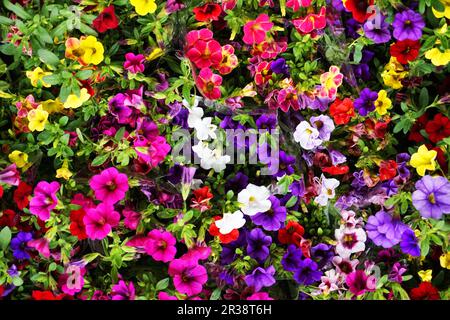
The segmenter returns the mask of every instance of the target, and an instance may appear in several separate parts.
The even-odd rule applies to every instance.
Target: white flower
[[[365,250],[365,242],[367,238],[364,229],[360,228],[346,228],[343,224],[340,228],[335,230],[335,237],[337,241],[336,250],[337,254],[342,257],[347,258],[353,253],[357,253]]]
[[[264,186],[257,186],[253,184],[250,184],[238,194],[238,201],[244,214],[252,216],[258,213],[263,213],[267,211],[271,208],[271,203],[269,199],[270,195],[270,192],[268,188]]]
[[[215,172],[219,172],[224,170],[226,168],[226,164],[231,161],[230,155],[222,155],[222,151],[218,148],[214,150],[209,149],[208,144],[204,142],[199,142],[198,144],[192,147],[192,149],[197,155],[201,161],[200,165],[203,169],[208,170],[212,168]]]
[[[328,200],[334,198],[335,196],[335,190],[339,185],[340,184],[338,180],[333,178],[328,179],[323,176],[323,174],[322,173],[321,180],[321,191],[319,195],[315,198],[315,201],[322,206],[326,206],[328,204]]]
[[[222,219],[214,221],[216,225],[219,229],[220,234],[228,234],[234,230],[234,229],[238,229],[245,225],[246,220],[244,218],[242,211],[239,210],[233,213],[226,213],[224,214]]]
[[[322,294],[328,295],[331,292],[338,290],[340,288],[338,287],[340,280],[340,276],[335,270],[331,269],[331,270],[326,271],[324,276],[321,277],[321,284],[319,285],[319,289],[320,289]]]
[[[315,148],[321,144],[322,140],[318,138],[319,136],[319,131],[315,128],[311,126],[309,122],[305,121],[301,121],[297,127],[293,135],[296,142],[300,143],[301,147],[306,150],[311,150]]]
[[[212,118],[210,117],[206,117],[201,120],[201,121],[196,123],[195,127],[197,139],[201,140],[207,140],[210,136],[212,139],[216,139],[216,133],[217,126],[213,124],[211,124]]]
[[[189,108],[189,113],[187,121],[190,128],[195,128],[200,121],[201,123],[204,113],[203,109],[199,107],[194,107],[190,109]]]

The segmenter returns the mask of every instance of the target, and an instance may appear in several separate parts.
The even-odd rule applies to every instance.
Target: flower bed
[[[402,299],[448,299],[450,253],[449,244],[450,183],[448,179],[450,134],[450,30],[450,0],[389,1],[385,0],[216,0],[212,1],[146,0],[60,0],[56,1],[2,0],[0,62],[0,299],[165,300]]]

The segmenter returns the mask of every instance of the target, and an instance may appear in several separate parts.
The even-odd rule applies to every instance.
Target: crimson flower
[[[323,172],[328,173],[332,175],[341,175],[345,174],[349,172],[349,167],[345,165],[341,166],[331,166],[322,168],[322,170]]]
[[[353,17],[356,21],[360,23],[364,23],[370,14],[367,9],[372,5],[374,4],[374,0],[343,0],[343,4],[346,9],[351,12]]]
[[[83,209],[80,209],[76,210],[72,210],[70,213],[70,219],[71,223],[69,228],[72,235],[77,237],[80,240],[86,239],[87,237],[85,226],[83,219],[86,214],[86,213]]]
[[[418,288],[413,288],[410,292],[410,298],[413,300],[440,300],[440,298],[439,291],[429,282],[421,282]]]
[[[379,176],[381,181],[389,180],[395,177],[397,173],[397,167],[398,167],[397,163],[393,160],[388,160],[386,161],[382,161],[380,164],[379,172]]]
[[[118,19],[115,14],[115,9],[113,5],[110,5],[110,6],[104,9],[96,19],[94,19],[92,23],[94,28],[99,32],[101,33],[105,32],[110,29],[114,29],[118,27],[118,23],[119,23]]]
[[[407,39],[403,41],[397,41],[396,43],[392,44],[390,48],[390,52],[391,56],[395,57],[400,64],[406,64],[410,61],[414,61],[418,56],[420,48],[421,48],[420,41],[415,41]]]
[[[300,242],[301,244],[302,237],[304,234],[304,228],[297,222],[293,221],[289,221],[285,228],[280,229],[278,232],[278,240],[283,244],[294,244],[300,247]]]
[[[220,85],[222,84],[222,76],[215,74],[208,68],[204,68],[200,70],[200,71],[196,82],[197,86],[202,93],[205,97],[211,100],[215,100],[221,97]]]
[[[433,120],[429,121],[425,126],[425,131],[427,132],[429,140],[434,143],[436,143],[449,136],[450,136],[450,119],[440,113],[439,113],[434,116]]]
[[[195,19],[198,21],[202,22],[206,22],[217,21],[222,11],[221,6],[215,3],[206,3],[205,5],[198,7],[194,8],[193,11],[195,15]]]
[[[13,199],[17,206],[19,210],[23,210],[24,208],[28,206],[30,200],[29,198],[31,195],[32,191],[32,187],[26,183],[22,181],[21,181],[16,189],[13,194]]]

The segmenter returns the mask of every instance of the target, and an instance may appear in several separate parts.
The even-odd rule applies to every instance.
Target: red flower
[[[87,237],[85,226],[83,219],[86,214],[86,212],[82,209],[77,209],[79,210],[74,210],[70,212],[70,221],[71,219],[70,230],[71,234],[75,236],[80,240],[86,239]]]
[[[437,161],[442,170],[446,173],[448,170],[447,161],[446,156],[444,152],[440,147],[431,145],[432,144],[426,144],[428,150],[435,150],[437,153],[436,161]]]
[[[215,100],[220,98],[221,94],[220,87],[222,83],[222,76],[215,74],[208,68],[201,69],[197,78],[196,84],[199,89],[205,97],[211,100]]]
[[[425,114],[418,118],[412,127],[408,136],[408,140],[418,143],[422,142],[424,139],[423,135],[419,132],[424,128],[428,121],[428,116]]]
[[[19,218],[17,214],[13,210],[9,209],[7,209],[2,212],[0,212],[0,226],[2,227],[6,226],[10,227],[10,228],[15,226],[18,222]]]
[[[446,117],[440,113],[439,113],[434,116],[433,120],[426,123],[425,127],[425,131],[427,132],[429,140],[434,143],[436,143],[445,138],[449,136],[450,136],[450,119]]]
[[[236,240],[239,238],[239,232],[237,229],[233,229],[230,233],[223,235],[225,234],[220,233],[219,228],[216,226],[215,221],[223,218],[219,216],[215,216],[214,218],[213,216],[214,222],[210,225],[209,229],[209,233],[213,236],[218,236],[221,243],[222,243],[226,244]]]
[[[110,7],[105,8],[95,20],[93,20],[93,26],[97,31],[101,33],[105,32],[110,29],[114,29],[118,27],[119,22],[115,14],[115,10],[113,5],[108,6]]]
[[[35,300],[61,300],[64,298],[64,294],[60,294],[56,296],[50,291],[41,291],[33,290],[32,293],[32,299]]]
[[[380,164],[379,172],[379,176],[381,181],[389,180],[395,177],[397,173],[397,167],[398,167],[397,163],[393,160],[388,160],[386,161],[382,161]]]
[[[3,196],[4,192],[4,190],[2,186],[0,186],[0,200]]]
[[[4,288],[1,284],[0,287],[0,300],[4,292]]]
[[[337,99],[331,104],[330,109],[330,114],[333,118],[335,123],[339,125],[347,124],[350,120],[355,114],[352,100],[348,98],[343,99],[345,100],[340,100],[339,98],[335,98]]]
[[[413,300],[440,300],[440,298],[439,291],[429,282],[421,282],[418,288],[413,288],[410,292],[410,298]]]
[[[13,195],[13,199],[15,202],[19,210],[23,210],[24,208],[28,206],[30,200],[29,198],[31,195],[32,191],[32,187],[24,182],[22,181],[21,181],[18,186]]]
[[[399,41],[391,45],[390,50],[390,54],[394,57],[402,64],[406,64],[410,61],[414,61],[418,57],[419,51],[421,46],[419,41],[415,41],[407,39],[403,41]]]
[[[191,206],[193,208],[195,208],[203,212],[211,208],[210,207],[209,201],[214,197],[210,191],[208,186],[204,186],[206,187],[203,187],[193,191],[194,195]]]
[[[367,10],[369,6],[374,4],[374,0],[343,0],[343,4],[346,9],[351,12],[353,17],[356,21],[360,23],[364,23],[369,16],[373,14],[372,13],[368,13]]]
[[[374,130],[375,136],[380,139],[383,139],[387,131],[389,122],[390,122],[390,119],[385,122],[379,122],[375,123]]]
[[[341,175],[345,174],[349,172],[349,167],[345,165],[343,166],[334,166],[326,167],[322,168],[322,171],[326,173],[328,173],[332,175]]]
[[[297,222],[293,221],[289,221],[285,228],[280,229],[278,232],[278,237],[279,241],[283,244],[294,244],[300,247],[300,244],[302,240],[302,236],[304,235],[304,228]]]
[[[220,5],[213,3],[207,3],[201,7],[197,7],[193,9],[195,16],[196,21],[205,22],[217,21],[222,11]]]

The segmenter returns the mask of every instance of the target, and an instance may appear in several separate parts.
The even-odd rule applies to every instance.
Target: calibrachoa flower
[[[392,24],[394,29],[393,35],[397,40],[402,41],[408,39],[413,41],[418,40],[422,37],[422,30],[425,25],[422,15],[410,9],[404,11],[395,15],[395,18]]]
[[[116,15],[115,14],[115,8],[112,4],[104,9],[96,19],[94,19],[92,23],[94,28],[99,32],[102,33],[107,31],[108,30],[115,29],[119,26],[119,21]]]
[[[27,245],[30,240],[32,240],[32,234],[28,232],[24,232],[20,231],[16,236],[16,237],[11,240],[11,249],[13,250],[13,254],[16,259],[23,260],[30,259],[30,256],[28,252],[29,250],[28,245]]]
[[[435,160],[437,156],[437,152],[434,150],[428,150],[425,145],[421,145],[418,149],[418,151],[411,156],[410,163],[412,167],[416,168],[417,172],[420,176],[424,176],[427,169],[428,170],[434,171],[436,168],[436,162]]]
[[[240,203],[242,212],[247,215],[252,216],[258,213],[263,213],[267,211],[271,208],[272,204],[270,200],[270,193],[266,186],[257,186],[253,184],[248,184],[247,187],[238,194],[238,202]]]
[[[330,106],[330,113],[334,120],[334,122],[338,125],[342,125],[347,124],[354,115],[355,115],[353,106],[353,102],[350,98],[346,98],[343,100],[338,99],[340,98],[336,98],[336,99]]]
[[[292,20],[292,22],[297,31],[302,34],[308,34],[315,30],[320,30],[325,28],[326,24],[326,8],[322,7],[320,10],[319,14],[310,13],[305,17]]]
[[[302,121],[296,128],[294,134],[294,140],[300,144],[303,149],[307,150],[311,150],[322,144],[323,141],[319,138],[320,133],[316,128],[312,127],[310,123],[306,121]]]
[[[269,235],[268,237],[260,228],[256,228],[248,233],[247,238],[247,252],[249,256],[260,261],[264,261],[268,257],[269,253],[269,247],[272,243],[272,239]]]
[[[412,195],[413,206],[418,210],[422,217],[428,218],[439,219],[441,218],[443,214],[450,214],[450,183],[447,178],[440,176],[434,177],[427,175],[415,183],[416,190]]]
[[[204,68],[200,70],[197,79],[196,84],[199,89],[205,97],[212,100],[219,99],[221,95],[220,87],[222,83],[222,76],[215,74],[208,68]]]
[[[271,30],[274,25],[270,20],[269,16],[266,14],[261,14],[254,20],[247,22],[244,26],[244,35],[243,39],[244,43],[251,45],[254,44],[260,43],[265,40],[267,32]]]
[[[318,265],[312,260],[308,258],[306,258],[301,261],[297,270],[295,271],[294,276],[294,280],[298,283],[302,285],[310,285],[320,280],[322,275],[322,272],[318,271]]]
[[[175,243],[176,245],[176,240],[174,236],[170,232],[157,230],[153,230],[147,235],[148,239],[145,244],[145,249],[146,253],[150,255],[153,259],[157,261],[168,262],[173,260],[175,256],[176,252]]]
[[[93,176],[90,182],[90,187],[94,190],[95,196],[97,199],[102,201],[107,204],[114,204],[119,201],[123,199],[129,187],[127,175],[118,172],[116,168],[111,167],[102,171],[100,174]]]
[[[345,258],[350,256],[353,253],[357,253],[365,250],[366,233],[363,228],[346,228],[345,226],[341,226],[340,228],[335,230],[335,237],[339,243],[336,246],[336,252],[341,256]]]
[[[203,266],[199,265],[197,261],[193,259],[174,259],[170,264],[168,273],[173,279],[174,285],[176,290],[181,293],[186,294],[189,296],[193,296],[200,293],[202,290],[203,285],[208,279],[206,270]]]
[[[371,112],[375,110],[375,102],[378,98],[378,93],[372,91],[368,88],[366,88],[361,91],[359,98],[357,98],[354,102],[354,107],[358,112],[361,116],[367,116],[369,112]]]
[[[60,188],[60,184],[54,181],[50,183],[44,181],[40,181],[36,186],[34,190],[34,195],[29,204],[30,212],[38,217],[44,221],[49,220],[51,211],[57,206],[58,200],[56,194]]]
[[[366,225],[367,234],[370,239],[377,245],[381,246],[385,248],[389,248],[397,244],[401,241],[403,233],[407,227],[399,219],[394,217],[390,214],[384,211],[379,211],[374,215],[370,216]]]
[[[130,0],[131,5],[133,5],[138,15],[144,16],[150,13],[154,13],[156,11],[157,7],[155,0]]]
[[[144,72],[145,67],[143,63],[145,60],[145,56],[142,54],[135,55],[134,53],[127,53],[125,56],[126,61],[124,63],[124,69],[134,74],[141,72]]]
[[[112,228],[118,226],[120,219],[120,214],[114,210],[111,204],[101,203],[96,207],[88,209],[83,219],[85,226],[86,234],[89,239],[96,240],[94,239],[102,240],[111,232]]]
[[[357,296],[362,295],[369,291],[375,291],[377,279],[373,276],[369,276],[362,270],[357,270],[347,275],[346,279],[346,283],[349,288],[350,292]]]
[[[270,266],[266,268],[259,267],[253,270],[253,272],[245,277],[245,281],[248,286],[253,287],[255,291],[259,291],[260,290],[264,287],[269,287],[276,283],[274,276],[275,272],[275,268],[272,266]]]

